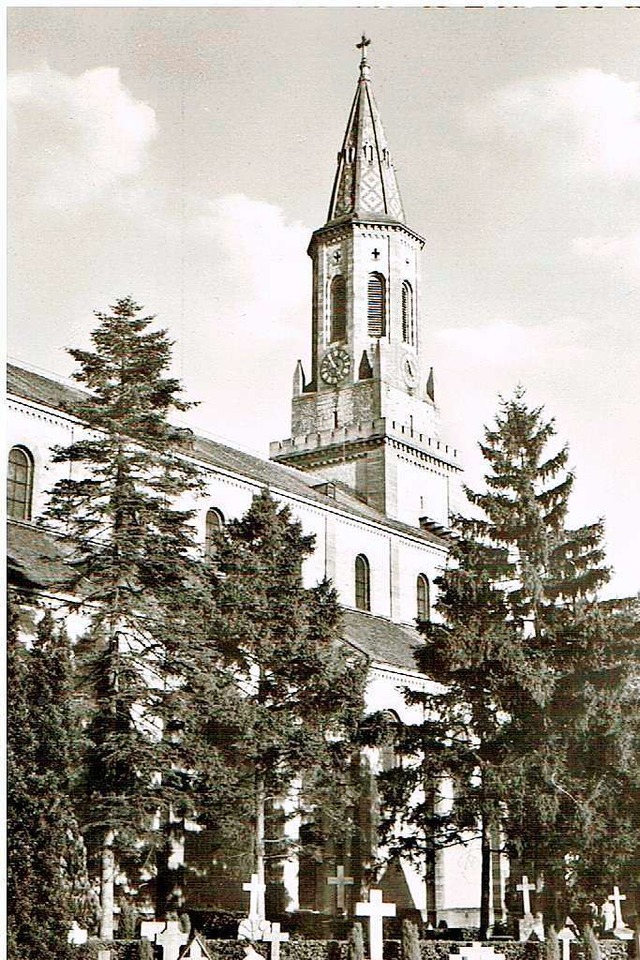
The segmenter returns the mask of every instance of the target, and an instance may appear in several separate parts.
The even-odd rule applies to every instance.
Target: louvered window
[[[355,604],[358,609],[366,611],[370,611],[370,569],[367,557],[361,554],[356,557],[355,564]]]
[[[383,276],[377,273],[373,273],[369,275],[368,290],[368,330],[369,336],[376,337],[381,337],[385,335],[385,281]]]
[[[342,341],[346,340],[346,286],[344,276],[338,275],[333,278],[331,285],[330,297],[331,317],[331,341]]]
[[[419,574],[417,578],[417,621],[426,622],[430,620],[430,586],[428,578],[423,574]]]
[[[414,311],[413,308],[413,292],[410,284],[406,280],[402,285],[402,337],[404,342],[413,345],[415,344]]]
[[[220,510],[212,508],[207,511],[205,526],[205,555],[210,558],[215,556],[216,552],[216,538],[218,533],[222,528],[224,524],[224,517]]]
[[[9,518],[19,520],[30,520],[32,515],[33,467],[33,458],[31,454],[25,447],[15,446],[10,451],[8,461],[7,484],[7,513]]]

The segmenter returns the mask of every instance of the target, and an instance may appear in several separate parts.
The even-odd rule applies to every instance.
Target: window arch
[[[337,341],[346,340],[346,285],[344,276],[340,274],[335,276],[331,282],[330,293],[330,313],[331,323],[330,338],[332,342]]]
[[[382,716],[386,728],[380,748],[380,759],[381,769],[385,772],[397,768],[400,764],[400,758],[396,751],[396,742],[398,734],[401,729],[401,722],[396,712],[392,710],[384,710]]]
[[[14,446],[10,451],[8,460],[7,483],[7,513],[9,518],[19,520],[30,520],[32,516],[32,503],[34,464],[33,456],[27,448],[22,446]]]
[[[430,621],[430,585],[426,574],[420,573],[417,578],[416,588],[417,606],[417,621],[426,622]]]
[[[356,557],[355,564],[355,602],[356,608],[366,611],[370,611],[370,567],[368,559],[365,555],[361,554]]]
[[[205,525],[205,555],[210,558],[216,555],[216,534],[221,530],[224,525],[224,517],[221,511],[215,508],[211,508],[207,511]]]
[[[369,275],[368,288],[368,335],[374,337],[381,337],[385,335],[386,330],[385,279],[381,274],[373,272]]]
[[[408,281],[404,281],[402,285],[402,337],[404,342],[415,346],[415,330],[413,293],[411,285]]]

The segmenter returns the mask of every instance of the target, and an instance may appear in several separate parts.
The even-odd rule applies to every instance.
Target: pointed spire
[[[404,223],[404,214],[399,190],[380,116],[373,94],[369,77],[370,68],[365,51],[371,42],[363,34],[361,42],[356,45],[361,52],[359,79],[338,161],[327,222],[354,219],[394,221]]]

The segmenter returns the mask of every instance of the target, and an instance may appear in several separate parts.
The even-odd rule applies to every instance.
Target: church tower
[[[316,474],[320,482],[344,482],[356,495],[388,516],[415,525],[447,526],[461,468],[456,461],[456,451],[442,440],[434,394],[433,371],[429,363],[429,330],[422,307],[421,253],[426,241],[407,225],[393,163],[372,88],[367,53],[368,41],[363,35],[358,82],[337,164],[326,224],[313,233],[308,251],[313,263],[312,362],[308,380],[299,360],[294,374],[291,439],[271,444],[270,458]]]

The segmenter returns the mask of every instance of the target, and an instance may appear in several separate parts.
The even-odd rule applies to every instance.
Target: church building
[[[374,97],[364,37],[357,86],[338,155],[326,222],[314,231],[308,249],[313,265],[310,319],[310,368],[298,361],[293,378],[291,436],[271,443],[269,461],[194,434],[190,457],[207,475],[207,497],[197,504],[203,552],[209,550],[214,529],[246,512],[254,495],[267,487],[315,537],[315,549],[303,570],[306,585],[330,577],[344,609],[344,638],[370,665],[366,709],[387,711],[398,723],[414,719],[401,690],[432,683],[416,670],[412,651],[421,641],[415,623],[433,617],[435,580],[446,561],[450,540],[449,517],[461,509],[461,468],[455,446],[442,434],[431,359],[431,329],[437,318],[425,316],[421,264],[425,240],[407,224],[393,161]],[[56,379],[10,364],[8,374],[8,540],[10,585],[61,612],[65,611],[65,542],[34,525],[62,468],[51,460],[50,447],[69,444],[84,426],[65,411],[65,402],[79,390]],[[446,921],[449,927],[473,927],[479,922],[480,848],[472,843],[440,851],[430,882],[408,863],[392,864],[376,883],[401,911],[418,911],[433,923]],[[329,916],[337,913],[335,885],[328,882],[340,865],[357,883],[346,890],[348,911],[358,895],[357,882],[376,853],[374,774],[393,759],[382,751],[369,751],[368,850],[326,850],[321,862],[302,856],[283,864],[281,908],[284,912],[310,911]],[[183,849],[185,902],[196,909],[241,908],[247,903],[241,882],[228,884],[224,897],[213,880],[216,866],[207,859],[206,838],[192,832]],[[502,919],[503,879],[496,868],[492,898],[495,919]],[[304,841],[305,823],[298,824],[299,840]],[[69,632],[80,629],[70,617]]]

